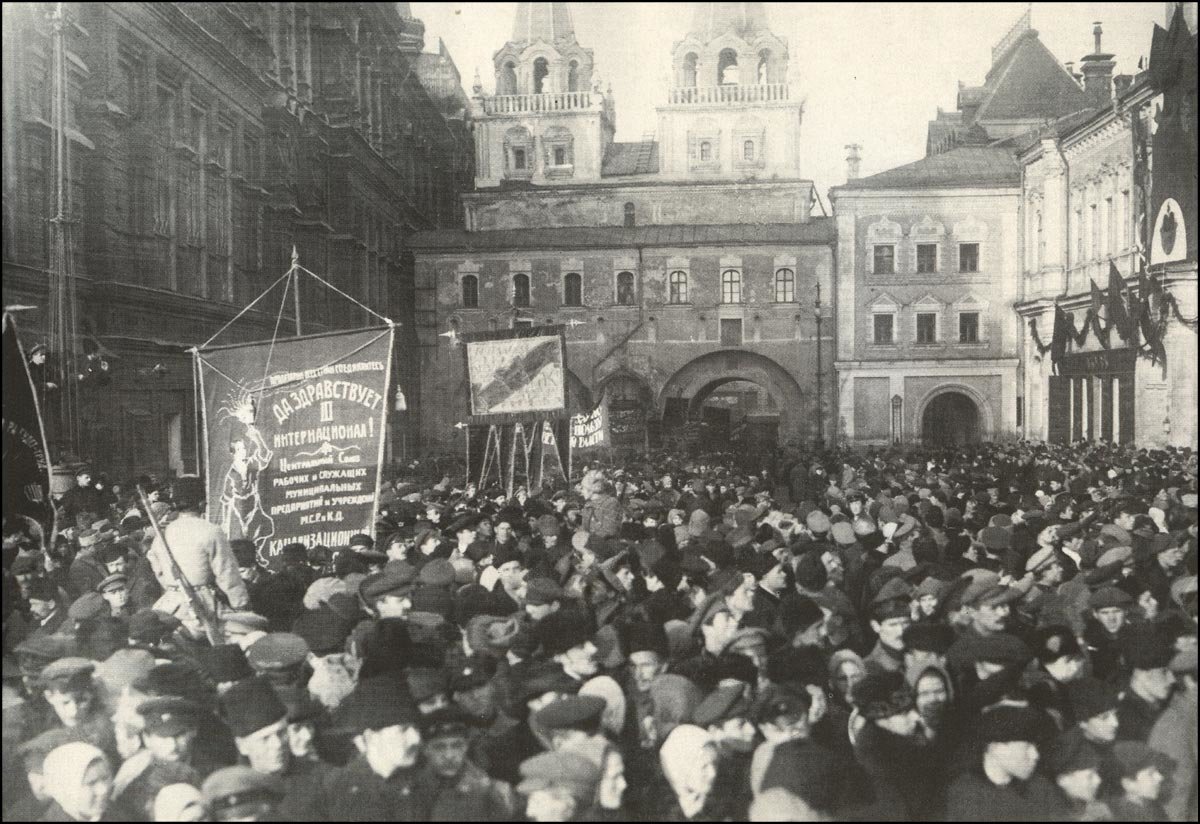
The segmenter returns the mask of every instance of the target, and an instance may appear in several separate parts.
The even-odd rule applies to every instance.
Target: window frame
[[[570,271],[563,274],[562,306],[567,307],[581,307],[584,305],[583,300],[582,273],[578,272]],[[571,299],[571,284],[573,277],[577,284],[577,301],[573,302]]]
[[[514,307],[526,308],[532,306],[532,287],[530,273],[521,272],[511,274],[511,281],[512,288],[511,297],[511,302]],[[524,303],[521,299],[521,292],[518,286],[519,278],[524,278]]]
[[[698,150],[698,158],[699,162],[706,163],[712,162],[712,146],[711,141],[705,140],[699,141]]]
[[[976,274],[981,271],[981,243],[978,241],[966,241],[958,243],[958,269],[959,273]],[[964,251],[970,247],[974,247],[974,268],[965,268],[964,263]]]
[[[876,243],[872,245],[872,274],[883,275],[892,275],[896,274],[896,243]],[[890,249],[890,268],[885,271],[880,269],[880,256],[879,254],[881,249]]]
[[[918,344],[925,345],[935,344],[939,342],[938,337],[939,315],[937,311],[922,310],[915,313],[915,333],[914,342]],[[927,340],[922,340],[922,318],[932,318],[931,331],[931,337]]]
[[[475,274],[472,273],[460,275],[459,302],[461,308],[468,309],[473,309],[478,308],[479,302],[479,277]],[[469,281],[471,281],[473,290],[473,297],[470,303],[467,299],[468,295],[467,286]]]
[[[938,272],[939,243],[935,242],[918,242],[916,245],[915,254],[916,272],[919,274],[934,274]],[[931,268],[923,268],[922,253],[922,249],[933,249],[933,258]]]
[[[621,306],[637,306],[637,285],[636,276],[632,270],[623,269],[614,273],[614,304]],[[621,301],[621,281],[623,275],[628,275],[629,291],[630,301]]]
[[[743,283],[743,277],[741,269],[737,267],[727,267],[721,270],[721,303],[729,305],[739,305],[744,302]],[[736,291],[736,300],[729,299]]]
[[[872,311],[872,344],[878,346],[892,346],[896,345],[896,311]],[[890,333],[888,340],[879,340],[879,318],[886,317],[890,319],[889,331]]]
[[[795,289],[796,283],[794,267],[783,266],[777,268],[775,273],[773,295],[775,304],[796,303]],[[782,286],[784,290],[785,297],[781,298],[779,293]],[[788,293],[791,297],[787,297]]]
[[[689,271],[682,269],[675,269],[668,273],[668,305],[685,305],[689,303]]]
[[[984,342],[981,334],[982,320],[982,312],[978,309],[970,309],[957,312],[958,330],[958,343],[963,344],[976,344]],[[964,320],[972,316],[974,317],[974,339],[968,340],[963,337],[964,330],[963,325]]]

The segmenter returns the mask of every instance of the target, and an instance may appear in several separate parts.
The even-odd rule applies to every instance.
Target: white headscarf
[[[107,763],[107,758],[101,750],[91,744],[84,742],[72,742],[58,747],[47,755],[44,762],[43,773],[46,778],[46,789],[55,802],[71,817],[78,820],[93,820],[84,818],[81,808],[85,803],[83,788],[84,778],[89,768],[98,761]]]
[[[694,817],[703,807],[707,799],[707,793],[701,795],[692,785],[703,749],[714,743],[706,730],[691,724],[683,724],[674,728],[664,741],[659,751],[660,761],[664,774],[676,795],[685,816],[689,818]]]
[[[617,682],[609,676],[602,675],[594,677],[585,683],[580,689],[579,694],[596,696],[602,698],[606,702],[606,707],[602,714],[601,722],[604,729],[614,735],[619,736],[624,727],[626,719],[626,702],[625,695]]]
[[[161,822],[172,821],[195,820],[195,818],[185,818],[184,814],[190,807],[203,806],[201,790],[191,785],[183,783],[177,783],[163,787],[159,792],[154,801],[153,814],[154,820]]]

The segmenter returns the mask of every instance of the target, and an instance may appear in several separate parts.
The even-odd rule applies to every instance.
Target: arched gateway
[[[926,445],[935,446],[972,444],[982,441],[985,425],[977,401],[960,390],[947,390],[936,393],[926,400],[921,416],[922,440]]]
[[[659,408],[664,411],[664,425],[673,416],[695,421],[702,419],[705,401],[721,387],[732,382],[748,381],[763,389],[770,397],[770,406],[777,411],[777,417],[768,423],[781,443],[793,439],[804,440],[810,427],[805,424],[806,407],[801,389],[793,377],[778,363],[762,355],[742,350],[723,350],[698,357],[680,368],[664,385],[659,397]]]

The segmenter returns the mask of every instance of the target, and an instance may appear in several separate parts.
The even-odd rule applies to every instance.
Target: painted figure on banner
[[[260,478],[271,462],[273,454],[255,424],[257,410],[252,398],[244,397],[233,407],[229,443],[231,463],[226,473],[221,493],[221,524],[229,539],[245,538],[253,541],[260,550],[275,531],[273,521],[264,509],[259,487]]]

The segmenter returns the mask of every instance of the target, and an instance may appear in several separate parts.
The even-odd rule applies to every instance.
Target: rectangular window
[[[917,343],[936,343],[936,327],[937,317],[936,313],[917,313]]]
[[[1115,254],[1117,250],[1117,228],[1114,211],[1114,198],[1108,197],[1105,204],[1106,210],[1107,238],[1106,237],[1107,251],[1109,255]]]
[[[937,271],[937,244],[917,244],[917,273],[932,273]]]
[[[727,269],[722,274],[722,303],[733,304],[742,303],[741,276],[740,271],[733,269]]]
[[[742,333],[743,325],[741,319],[720,319],[720,341],[722,345],[738,346],[742,344]]]
[[[1097,259],[1101,256],[1100,245],[1100,238],[1101,236],[1097,204],[1091,204],[1090,209],[1091,247],[1091,256],[1093,260]]]
[[[959,246],[959,272],[979,272],[979,243],[961,243]]]
[[[565,148],[559,147],[554,149],[554,164],[560,166],[566,164],[566,157]]]
[[[669,278],[669,302],[673,304],[680,304],[688,302],[688,280],[687,273],[682,271],[677,270],[670,273]]]
[[[1119,236],[1121,240],[1122,248],[1128,248],[1131,244],[1131,231],[1130,194],[1128,190],[1122,191],[1121,210],[1121,227]]]
[[[514,319],[512,328],[533,328],[533,319]]]
[[[874,245],[874,256],[873,260],[874,264],[873,272],[876,274],[894,274],[895,270],[895,258],[893,245]]]
[[[1073,262],[1077,266],[1084,258],[1084,225],[1082,208],[1077,208],[1075,212],[1075,254]]]
[[[513,163],[514,169],[526,169],[526,158],[525,149],[512,149],[513,159]]]
[[[965,312],[959,314],[959,339],[960,343],[975,343],[979,342],[979,312]]]
[[[874,329],[874,344],[892,344],[894,341],[894,314],[877,314],[873,315]]]

